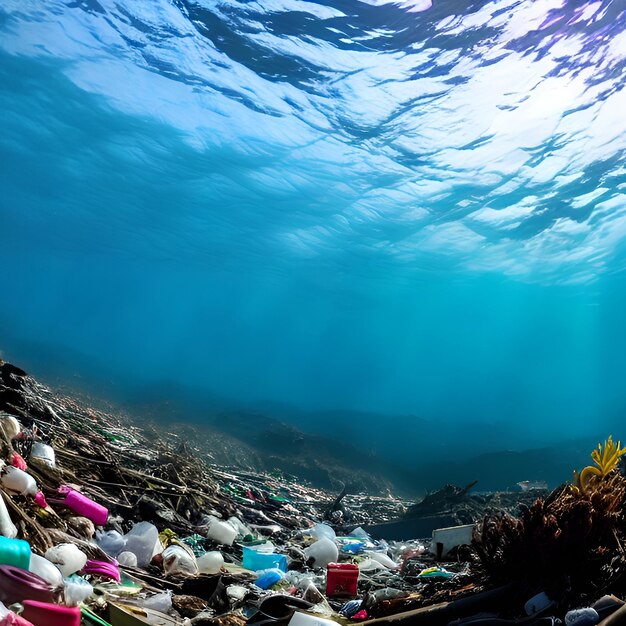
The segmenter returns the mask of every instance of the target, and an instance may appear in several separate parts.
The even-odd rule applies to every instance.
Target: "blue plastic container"
[[[257,551],[243,546],[243,568],[255,571],[270,569],[275,568],[285,572],[287,571],[287,557],[283,555],[271,552],[272,553]]]

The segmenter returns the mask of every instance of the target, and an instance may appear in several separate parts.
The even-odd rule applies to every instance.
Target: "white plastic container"
[[[52,468],[56,467],[56,459],[54,449],[50,446],[41,442],[34,442],[31,451],[29,458],[30,461],[34,461]]]
[[[65,543],[56,546],[47,550],[44,557],[59,568],[64,577],[67,577],[83,568],[87,561],[87,557],[75,544]]]
[[[323,537],[304,550],[307,559],[314,559],[313,567],[316,568],[325,567],[330,563],[338,561],[338,549],[335,543],[326,537]]]
[[[13,523],[10,516],[3,497],[0,495],[0,534],[5,537],[10,538],[15,538],[17,535],[17,528]]]
[[[51,584],[54,588],[58,588],[64,585],[63,575],[57,566],[44,557],[31,553],[29,570],[38,575]]]
[[[0,481],[5,488],[23,495],[28,495],[33,496],[37,493],[38,489],[35,479],[30,475],[24,471],[12,466],[6,466],[1,470]]]
[[[136,524],[133,527],[124,537],[126,541],[125,551],[129,551],[135,554],[137,558],[137,563],[139,567],[144,567],[149,564],[155,553],[155,549],[159,541],[157,528],[149,522],[144,521]]]
[[[208,516],[208,523],[206,527],[206,534],[207,538],[211,539],[217,543],[223,545],[231,546],[239,533],[232,525],[213,516]]]
[[[166,575],[175,574],[173,575],[194,576],[198,574],[198,566],[194,555],[179,545],[174,544],[169,546],[162,552],[163,564],[163,568]]]
[[[200,573],[213,574],[219,573],[224,563],[223,555],[218,551],[209,551],[197,558],[197,564]]]

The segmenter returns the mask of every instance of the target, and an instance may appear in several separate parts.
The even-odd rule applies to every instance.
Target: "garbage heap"
[[[563,487],[514,515],[501,510],[488,512],[479,523],[436,529],[426,538],[387,541],[373,532],[377,528],[403,528],[405,505],[398,499],[357,496],[348,516],[339,498],[292,480],[229,468],[210,467],[194,454],[194,445],[105,410],[97,410],[46,388],[16,366],[0,361],[0,625],[69,626],[205,625],[324,626],[361,622],[369,625],[414,624],[558,624],[562,618],[567,625],[615,624],[626,620],[626,606],[613,592],[623,593],[625,565],[624,509],[626,482],[614,468],[623,451],[611,442],[597,452],[600,463],[582,471],[575,484]],[[458,499],[459,492],[447,489],[445,500]],[[432,514],[434,497],[423,506]]]

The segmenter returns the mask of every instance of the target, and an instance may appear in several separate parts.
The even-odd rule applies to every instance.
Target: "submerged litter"
[[[610,439],[593,454],[594,464],[576,475],[575,482],[548,493],[525,481],[517,494],[471,496],[472,483],[463,488],[448,486],[407,508],[400,499],[350,495],[344,490],[338,497],[295,481],[246,470],[209,466],[176,433],[162,433],[51,392],[14,365],[0,362],[0,626],[79,626],[203,625],[324,626],[354,622],[384,626],[403,623],[436,625],[525,624],[610,625],[626,621],[626,607],[619,597],[626,596],[626,481],[616,469],[624,450]]]

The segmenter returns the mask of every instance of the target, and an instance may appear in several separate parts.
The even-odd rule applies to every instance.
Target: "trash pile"
[[[338,497],[279,476],[209,466],[197,455],[192,442],[151,427],[128,423],[128,418],[82,405],[76,399],[53,393],[17,367],[0,360],[0,625],[43,626],[113,625],[309,626],[419,624],[438,625],[564,624],[571,626],[626,623],[624,603],[611,593],[626,595],[626,519],[626,481],[615,469],[624,450],[610,439],[594,453],[595,465],[584,469],[574,483],[533,501],[514,516],[512,506],[486,511],[475,508],[464,525],[436,526],[465,497],[473,485],[462,488],[447,487],[412,507],[400,499],[347,494],[345,490]],[[394,529],[403,539],[380,536],[380,529]],[[480,496],[471,502],[493,506],[497,499]],[[429,532],[414,533],[416,520]]]

